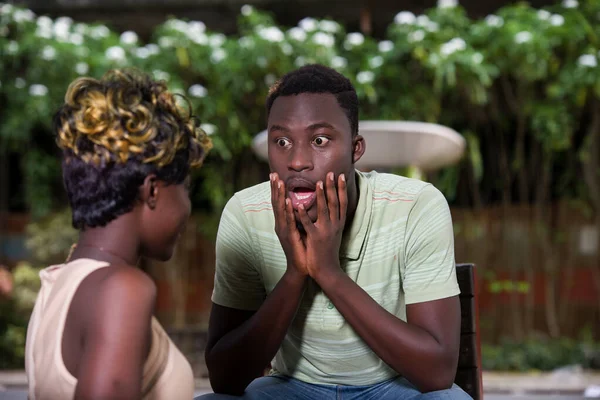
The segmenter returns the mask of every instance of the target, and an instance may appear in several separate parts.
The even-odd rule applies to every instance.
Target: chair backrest
[[[479,320],[477,301],[476,272],[474,264],[457,264],[457,277],[461,293],[459,297],[461,305],[461,335],[459,359],[457,373],[455,379],[455,383],[468,393],[475,400],[479,400],[483,399],[483,393],[481,369],[481,354]]]

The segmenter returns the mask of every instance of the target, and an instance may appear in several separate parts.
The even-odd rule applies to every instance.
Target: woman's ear
[[[150,209],[155,210],[160,190],[157,177],[152,173],[145,178],[143,183],[141,187],[141,199],[143,203],[147,205]]]

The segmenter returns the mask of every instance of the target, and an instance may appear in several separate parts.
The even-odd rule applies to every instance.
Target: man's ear
[[[366,149],[366,143],[364,139],[361,135],[356,135],[353,139],[353,163],[355,163],[359,161],[363,155]]]
[[[158,199],[160,189],[156,175],[151,174],[145,177],[143,184],[140,189],[141,199],[143,203],[147,205],[151,209],[155,209]]]

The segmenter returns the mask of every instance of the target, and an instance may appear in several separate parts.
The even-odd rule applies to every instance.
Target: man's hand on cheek
[[[293,208],[290,199],[286,197],[286,191],[285,184],[275,172],[270,175],[271,195],[272,206],[275,218],[275,230],[284,251],[287,261],[287,267],[288,271],[305,276],[309,273],[306,266],[306,252],[305,245],[297,228]]]
[[[327,174],[325,185],[321,182],[317,183],[316,191],[317,211],[317,219],[313,224],[302,204],[298,208],[298,216],[306,233],[304,240],[306,251],[306,265],[310,276],[317,282],[324,277],[330,277],[341,272],[339,261],[339,252],[345,224],[347,207],[348,202],[345,176],[342,174],[337,177],[337,189],[334,181],[335,177],[333,171]]]

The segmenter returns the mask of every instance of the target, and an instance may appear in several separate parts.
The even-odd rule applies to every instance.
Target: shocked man
[[[214,393],[204,398],[225,399],[236,396],[252,399],[388,399],[421,398],[467,399],[471,398],[453,383],[457,366],[460,331],[459,287],[456,280],[452,222],[447,202],[441,193],[430,184],[389,174],[359,172],[354,165],[365,152],[366,142],[358,133],[358,97],[350,81],[330,68],[312,64],[289,73],[273,86],[267,99],[270,180],[235,194],[224,210],[218,232],[215,281],[207,347],[205,356]],[[263,376],[266,366],[272,367],[268,376]]]

